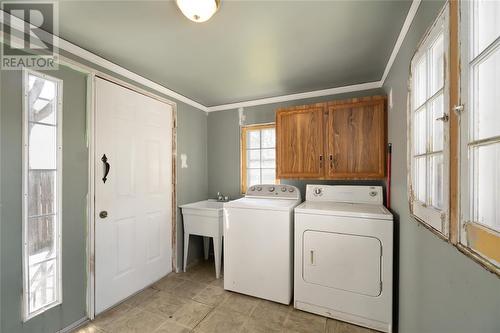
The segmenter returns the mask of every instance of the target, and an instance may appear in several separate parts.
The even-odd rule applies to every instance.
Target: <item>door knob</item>
[[[104,219],[105,218],[108,216],[108,212],[106,211],[102,211],[99,213],[99,217]]]

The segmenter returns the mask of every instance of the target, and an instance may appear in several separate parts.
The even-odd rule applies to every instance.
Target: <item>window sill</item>
[[[28,314],[24,317],[23,322],[26,322],[35,317],[53,308],[62,304],[62,301],[56,300],[58,301],[56,301],[41,308],[33,312],[28,315]]]

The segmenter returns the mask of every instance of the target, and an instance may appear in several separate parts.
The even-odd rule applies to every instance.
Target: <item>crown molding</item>
[[[246,101],[242,102],[219,105],[208,107],[207,112],[213,112],[247,107],[274,103],[316,97],[352,92],[378,88],[382,87],[389,73],[416,14],[422,0],[413,0],[402,27],[385,68],[381,80],[367,83],[338,87],[329,89],[319,90],[301,93],[273,97]]]
[[[393,50],[386,66],[384,72],[380,81],[382,86],[384,84],[387,77],[391,69],[396,57],[407,34],[419,7],[421,3],[421,0],[413,0],[413,1],[406,17],[399,35],[395,44]]]
[[[377,81],[306,92],[265,98],[233,103],[212,106],[208,107],[153,81],[78,46],[57,36],[53,36],[56,45],[60,48],[71,54],[112,72],[164,95],[172,98],[206,112],[212,112],[281,102],[346,93],[378,88],[382,87],[389,73],[421,3],[421,0],[413,0],[382,76],[381,80]],[[23,32],[26,22],[5,12],[0,9],[0,23],[4,24],[4,17],[10,17],[11,27]]]
[[[53,39],[55,45],[59,48],[92,64],[103,68],[141,85],[149,88],[159,93],[172,98],[201,110],[207,112],[208,108],[201,104],[164,86],[142,76],[87,50],[59,37],[55,35],[49,34]],[[4,21],[8,16],[11,28],[23,32],[25,24],[29,24],[29,26],[35,28],[32,25],[16,17],[9,14],[2,10],[0,10],[0,23],[5,25]]]
[[[209,107],[207,112],[213,112],[248,107],[260,105],[276,103],[295,100],[311,98],[332,95],[379,88],[381,87],[380,81],[374,81],[376,82],[371,82],[326,89],[293,94],[279,96],[234,103],[233,103]]]

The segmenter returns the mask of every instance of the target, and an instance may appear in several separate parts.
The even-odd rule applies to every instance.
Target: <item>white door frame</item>
[[[87,222],[87,315],[90,320],[94,319],[95,315],[95,208],[95,174],[94,170],[95,156],[95,121],[96,117],[95,98],[95,78],[98,77],[106,80],[141,94],[155,99],[172,107],[172,191],[172,235],[172,271],[176,271],[177,267],[177,234],[176,230],[177,212],[177,198],[176,194],[177,174],[176,170],[177,124],[176,118],[177,112],[177,104],[171,101],[106,74],[89,70],[87,80],[87,141],[89,157],[88,171]]]

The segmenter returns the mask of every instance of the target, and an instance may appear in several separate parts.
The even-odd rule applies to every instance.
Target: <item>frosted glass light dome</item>
[[[220,5],[220,0],[176,0],[177,5],[181,11],[186,17],[195,22],[204,22],[208,20],[215,14],[218,9]]]

